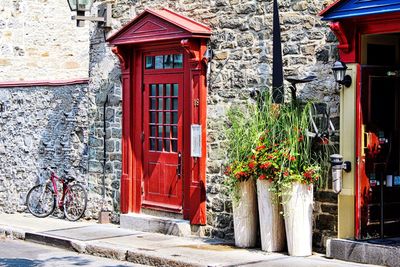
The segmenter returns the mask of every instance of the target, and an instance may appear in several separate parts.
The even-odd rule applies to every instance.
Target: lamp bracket
[[[350,75],[345,75],[344,79],[342,80],[344,81],[337,82],[340,84],[345,86],[346,87],[350,87],[352,83],[352,79]]]
[[[93,16],[84,16],[84,12],[78,10],[77,15],[70,18],[73,20],[77,20],[77,23],[78,27],[83,25],[83,24],[79,22],[87,21],[98,22],[100,27],[107,28],[111,28],[112,4],[110,3],[106,3],[98,6],[98,15],[97,17]]]

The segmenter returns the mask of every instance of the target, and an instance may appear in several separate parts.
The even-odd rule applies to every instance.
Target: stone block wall
[[[99,209],[104,208],[111,210],[113,206],[112,196],[116,195],[106,183],[106,200],[102,200],[102,180],[98,178],[103,175],[103,156],[96,156],[97,150],[103,150],[103,140],[97,140],[92,126],[94,115],[102,116],[102,113],[93,112],[93,102],[88,83],[72,85],[0,88],[0,101],[4,103],[4,111],[0,113],[0,167],[2,171],[0,175],[0,212],[22,212],[26,209],[25,202],[27,191],[35,184],[49,178],[49,173],[42,168],[51,167],[59,176],[72,176],[85,185],[88,191],[89,202],[85,218],[97,218]]]
[[[76,21],[71,20],[71,13],[66,0],[2,0],[0,3],[0,81],[14,82],[23,80],[27,81],[38,80],[58,80],[84,78],[88,77],[89,47],[88,32],[89,24],[81,28],[76,28]]]

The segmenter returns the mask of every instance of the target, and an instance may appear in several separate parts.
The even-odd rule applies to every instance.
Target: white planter
[[[313,189],[312,185],[305,185],[298,183],[293,183],[292,190],[283,196],[285,225],[288,249],[289,255],[294,256],[308,256],[312,254],[312,224],[313,202]]]
[[[260,226],[261,248],[263,251],[272,252],[284,251],[285,247],[285,230],[283,217],[280,213],[280,203],[277,201],[274,202],[272,198],[273,197],[269,190],[271,182],[264,180],[257,180],[257,192],[258,202],[259,220]]]
[[[249,247],[253,247],[256,245],[258,229],[258,216],[256,195],[255,188],[255,183],[253,179],[248,180],[243,182],[240,182],[239,187],[239,195],[240,199],[237,203],[233,202],[234,233],[235,239],[235,246],[245,248]]]

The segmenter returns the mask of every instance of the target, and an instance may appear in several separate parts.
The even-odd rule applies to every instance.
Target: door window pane
[[[150,123],[156,123],[156,112],[150,112]]]
[[[160,56],[155,56],[155,69],[163,69],[163,57],[162,55]]]
[[[151,101],[150,99],[151,103],[150,108],[151,110],[155,110],[156,108],[156,99],[152,98],[151,97]]]
[[[163,126],[158,126],[158,137],[163,137]]]
[[[156,126],[150,126],[150,135],[151,137],[155,137],[156,135]]]
[[[156,96],[156,85],[155,84],[151,84],[150,87],[151,88],[150,92],[150,96]]]
[[[165,108],[166,110],[170,110],[171,108],[171,99],[170,98],[166,98],[165,101]]]
[[[182,68],[183,66],[183,55],[181,54],[175,54],[174,57],[174,68]]]
[[[177,126],[172,126],[172,136],[173,138],[177,138],[178,137],[177,130]]]
[[[157,147],[157,151],[162,151],[163,147],[163,140],[161,139],[157,139],[157,143],[158,143]]]
[[[164,131],[165,136],[163,137],[167,138],[170,138],[170,126],[165,126],[165,133]]]
[[[178,110],[178,99],[177,98],[173,98],[172,101],[173,105],[172,106],[172,110]]]
[[[163,112],[158,112],[158,124],[163,124]]]
[[[177,140],[171,140],[172,146],[172,150],[173,152],[177,152]]]
[[[166,96],[170,96],[171,94],[171,85],[170,84],[166,84],[165,87],[165,94]]]
[[[164,148],[166,152],[170,152],[170,140],[169,139],[165,139],[164,142]]]
[[[163,96],[163,84],[159,84],[158,89],[158,96]]]
[[[170,112],[166,112],[165,115],[165,123],[167,124],[171,124],[171,113]]]
[[[178,84],[173,84],[173,96],[178,96]]]
[[[154,57],[152,56],[146,56],[145,59],[145,68],[148,69],[154,69]]]
[[[178,122],[178,112],[172,112],[173,116],[173,121],[172,122],[173,124],[177,124]]]
[[[163,110],[163,100],[164,99],[160,98],[158,100],[158,108],[159,110]]]
[[[150,140],[150,150],[154,150],[152,151],[156,150],[156,140],[152,138]]]
[[[173,68],[173,56],[171,55],[164,55],[164,68],[167,69]]]

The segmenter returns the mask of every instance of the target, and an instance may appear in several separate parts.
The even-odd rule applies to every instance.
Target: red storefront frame
[[[347,64],[355,63],[357,67],[357,79],[352,82],[356,82],[356,127],[356,155],[355,182],[356,197],[355,202],[355,238],[360,239],[361,237],[361,211],[363,203],[362,192],[367,189],[367,185],[361,182],[362,180],[360,176],[362,172],[361,156],[362,144],[362,125],[361,102],[361,55],[362,51],[361,42],[362,35],[376,34],[400,33],[400,12],[395,12],[393,13],[355,17],[337,20],[330,23],[330,27],[338,39],[339,43],[338,47],[339,51],[340,59]],[[321,13],[322,15],[326,10]]]
[[[186,92],[183,103],[183,139],[182,162],[183,202],[181,211],[171,210],[182,213],[183,219],[189,219],[192,224],[206,224],[206,218],[205,188],[206,182],[206,119],[207,99],[206,76],[206,62],[201,58],[207,48],[206,44],[211,34],[210,28],[204,25],[166,9],[160,10],[146,10],[107,40],[113,46],[112,50],[120,60],[123,92],[123,109],[122,164],[121,191],[120,201],[122,214],[132,212],[137,213],[141,212],[143,196],[143,140],[144,136],[143,123],[144,54],[150,52],[175,50],[183,52],[183,82]],[[190,131],[192,123],[201,125],[202,138],[201,143],[201,157],[195,158],[191,157],[190,142],[191,135]],[[167,202],[162,210],[170,211]]]

